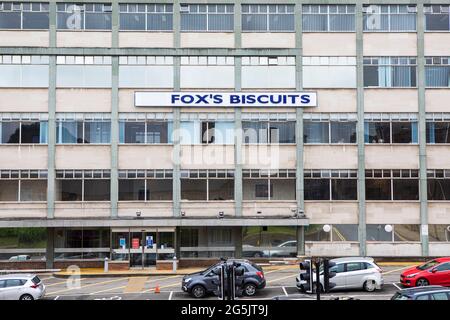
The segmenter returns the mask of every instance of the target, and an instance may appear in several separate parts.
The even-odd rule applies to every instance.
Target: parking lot
[[[177,300],[194,299],[181,290],[181,282],[183,275],[126,277],[102,277],[88,278],[78,277],[66,279],[54,277],[50,274],[39,274],[47,288],[45,299],[50,300]],[[257,292],[256,297],[242,297],[237,299],[271,299],[276,296],[287,296],[299,293],[295,286],[295,279],[299,271],[298,266],[280,266],[265,272],[267,284],[266,288]],[[340,297],[352,297],[363,300],[389,300],[396,290],[402,286],[398,282],[400,273],[411,265],[382,267],[385,285],[382,289],[375,292],[369,293],[359,290],[334,292],[322,295],[325,299],[329,296]],[[210,296],[204,299],[214,300],[219,298]]]

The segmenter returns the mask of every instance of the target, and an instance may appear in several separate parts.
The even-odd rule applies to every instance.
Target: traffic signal
[[[336,272],[331,270],[336,264],[328,259],[324,259],[323,261],[324,269],[324,290],[325,292],[329,292],[336,284],[332,282],[330,282],[330,279],[336,276]]]
[[[307,283],[302,284],[302,286],[303,290],[307,292],[312,293],[313,289],[313,271],[312,264],[311,260],[306,260],[302,262],[300,262],[300,270],[307,271],[305,272],[300,273],[300,279],[301,281],[305,281]]]

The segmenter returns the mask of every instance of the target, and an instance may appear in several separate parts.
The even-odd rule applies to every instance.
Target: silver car
[[[330,282],[335,283],[335,287],[331,290],[352,289],[363,289],[366,291],[371,292],[377,289],[381,289],[384,283],[382,273],[382,269],[375,263],[373,258],[367,257],[350,257],[346,258],[340,258],[329,260],[337,264],[329,270],[336,272],[336,276],[330,279]],[[300,279],[299,275],[296,280],[297,287],[299,290],[303,290],[304,281]],[[320,282],[323,288],[324,284],[323,271],[321,271]],[[316,276],[314,272],[313,281],[315,283]]]
[[[27,274],[14,274],[10,275],[6,275],[0,276],[0,300],[34,300],[41,299],[45,294],[45,286],[37,275]]]

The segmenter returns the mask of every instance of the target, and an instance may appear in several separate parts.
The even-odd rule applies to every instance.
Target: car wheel
[[[28,294],[25,294],[21,296],[19,300],[34,300],[33,296],[32,296]]]
[[[376,287],[375,281],[371,280],[368,280],[364,283],[363,288],[364,290],[368,292],[372,292],[375,291]]]
[[[248,283],[244,285],[244,289],[243,290],[245,295],[248,296],[254,296],[256,293],[256,285],[252,283]]]
[[[205,288],[201,285],[196,285],[191,289],[191,293],[193,297],[197,298],[201,298],[205,297],[206,293],[206,292]]]
[[[424,278],[421,278],[416,281],[416,286],[427,286],[429,285],[429,281]]]

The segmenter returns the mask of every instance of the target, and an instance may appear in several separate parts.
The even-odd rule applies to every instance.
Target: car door
[[[3,292],[3,299],[6,300],[19,300],[20,296],[22,295],[23,289],[23,285],[25,282],[25,280],[17,279],[7,279],[6,281],[6,285]]]
[[[432,300],[448,300],[448,296],[446,292],[435,292],[437,293],[432,293],[431,296],[432,296]]]
[[[219,276],[217,275],[212,271],[210,271],[204,276],[204,280],[206,287],[207,291],[213,292],[217,290],[219,282]]]
[[[440,264],[432,269],[430,274],[428,278],[429,278],[430,285],[437,285],[450,286],[450,262],[447,262]]]
[[[0,300],[4,300],[3,295],[5,289],[6,281],[7,280],[0,280]]]
[[[335,283],[335,287],[332,289],[341,289],[345,288],[346,284],[345,269],[345,264],[343,263],[339,263],[341,264],[337,264],[331,268],[330,267],[330,271],[335,272],[336,272],[336,276],[330,279],[331,284],[332,283]]]
[[[362,273],[362,263],[360,262],[350,262],[346,263],[345,275],[346,283],[346,288],[358,288],[362,287],[362,279],[364,275]]]

